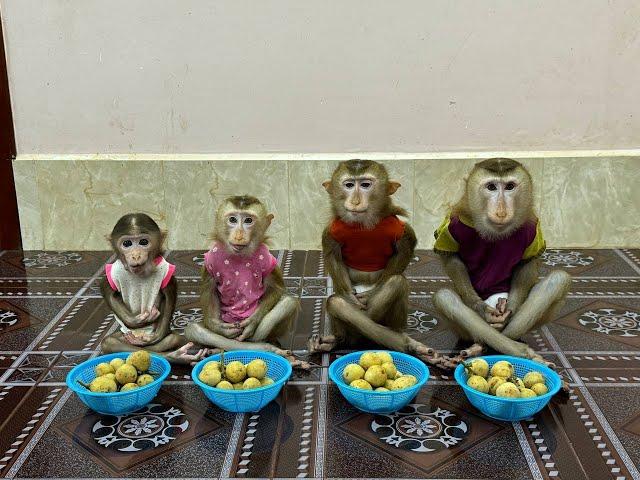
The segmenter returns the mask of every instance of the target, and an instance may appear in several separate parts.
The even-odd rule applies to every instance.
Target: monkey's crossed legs
[[[206,350],[202,349],[195,354],[189,354],[188,350],[193,347],[193,343],[187,341],[183,336],[173,333],[168,335],[155,344],[140,346],[133,345],[124,340],[124,335],[120,332],[116,332],[103,340],[102,345],[102,349],[104,353],[121,352],[132,352],[140,350],[145,350],[156,353],[175,363],[193,364],[206,356]]]
[[[458,295],[450,289],[439,290],[434,297],[434,303],[437,309],[452,323],[460,330],[464,337],[474,339],[476,343],[460,356],[464,357],[481,353],[483,344],[489,345],[494,349],[505,354],[527,358],[553,366],[524,343],[516,341],[526,333],[550,321],[562,303],[571,283],[569,275],[562,271],[554,271],[535,285],[531,290],[528,297],[513,316],[501,333],[491,326],[474,311],[464,304]]]
[[[298,302],[292,297],[284,295],[272,309],[263,317],[252,336],[246,341],[238,341],[213,332],[206,327],[203,322],[190,324],[185,330],[185,336],[192,342],[225,351],[242,350],[255,350],[271,352],[284,357],[295,367],[306,369],[310,367],[308,363],[295,358],[291,350],[283,350],[268,342],[274,340],[287,331],[298,313]]]
[[[374,341],[390,349],[414,354],[426,362],[435,365],[450,366],[447,359],[436,354],[434,350],[413,339],[399,330],[406,327],[407,311],[407,299],[408,289],[406,279],[400,275],[394,275],[388,279],[369,296],[364,309],[352,302],[348,296],[334,295],[327,300],[327,310],[332,319],[335,333],[346,330],[339,326],[340,322],[354,330],[361,335]],[[319,351],[330,351],[340,340],[334,336],[320,337],[316,335],[310,339],[310,352]],[[389,326],[377,323],[385,319]]]

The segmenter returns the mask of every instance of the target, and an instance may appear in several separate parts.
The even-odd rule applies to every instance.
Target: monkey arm
[[[242,334],[238,337],[238,341],[243,341],[252,337],[263,318],[272,310],[282,297],[285,291],[285,286],[282,274],[279,268],[277,267],[264,279],[265,291],[258,303],[258,308],[252,315],[238,325],[239,327],[243,328]]]
[[[151,340],[150,343],[156,343],[164,338],[169,334],[171,322],[176,305],[177,293],[177,281],[173,276],[165,288],[161,290],[160,317],[156,323],[156,327]]]
[[[242,330],[235,324],[225,322],[221,319],[220,308],[220,302],[216,290],[216,280],[208,272],[206,268],[202,268],[201,275],[201,285],[200,302],[203,312],[203,326],[210,331],[228,338],[234,338],[241,334]]]
[[[336,240],[331,237],[328,226],[323,232],[322,237],[322,249],[326,268],[333,281],[333,289],[334,293],[342,295],[352,295],[352,284],[346,267],[342,259],[341,246]]]
[[[477,293],[472,284],[466,267],[458,255],[446,255],[440,254],[445,271],[450,278],[456,291],[465,305],[480,314],[484,319],[487,306]]]
[[[137,320],[124,303],[120,294],[112,289],[105,277],[101,282],[100,287],[101,293],[108,306],[112,311],[128,328],[132,329],[139,328],[142,323],[138,320]]]
[[[414,255],[415,247],[417,243],[417,239],[414,231],[410,225],[406,224],[405,223],[404,232],[401,238],[396,242],[395,246],[396,252],[389,260],[380,278],[379,283],[385,282],[389,278],[394,275],[402,275],[406,269]]]
[[[530,294],[530,292],[534,285],[538,282],[539,272],[539,259],[533,259],[527,262],[521,263],[517,266],[513,275],[511,286],[508,299],[508,309],[515,313]]]

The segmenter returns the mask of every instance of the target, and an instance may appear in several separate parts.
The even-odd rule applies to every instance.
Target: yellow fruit
[[[125,360],[121,358],[114,358],[109,362],[112,367],[114,371],[114,372],[121,366],[125,363]]]
[[[145,372],[149,370],[151,362],[151,357],[149,352],[143,350],[139,350],[130,354],[127,359],[126,363],[135,367],[139,372]]]
[[[259,380],[263,379],[266,375],[267,371],[267,364],[263,360],[259,359],[255,359],[247,364],[246,369],[246,376],[255,378]]]
[[[349,384],[355,380],[362,379],[365,373],[364,369],[358,364],[348,364],[343,371],[343,377],[345,382]]]
[[[397,371],[395,378],[396,379],[402,377],[404,375],[401,371]]]
[[[243,382],[246,378],[246,367],[239,361],[231,361],[225,368],[225,377],[232,383],[238,383]]]
[[[528,388],[523,388],[521,389],[520,390],[521,398],[528,398],[535,397],[537,396],[535,392],[532,390]]]
[[[115,369],[109,364],[111,363],[102,362],[104,363],[99,363],[95,368],[95,373],[97,377],[98,377],[111,373],[115,373]]]
[[[406,378],[409,383],[411,387],[417,383],[417,379],[415,376],[408,374],[404,374],[406,375],[401,375],[403,376],[399,378]]]
[[[102,376],[108,378],[112,380],[116,381],[116,378],[115,373],[109,373],[105,375]]]
[[[498,376],[494,376],[496,377],[490,377],[488,381],[489,389],[489,393],[492,395],[496,395],[496,389],[502,384],[506,382],[505,378]]]
[[[135,383],[127,383],[121,387],[120,391],[123,392],[139,388],[139,385]]]
[[[394,363],[390,362],[383,362],[381,366],[385,372],[387,376],[387,378],[390,378],[395,379],[395,378],[397,374],[397,369]]]
[[[234,388],[234,386],[229,382],[225,380],[222,380],[215,386],[220,389],[233,390]]]
[[[487,393],[489,391],[489,387],[488,383],[485,378],[479,375],[473,375],[467,379],[467,385],[475,390],[479,391],[483,393]]]
[[[208,370],[200,372],[198,377],[200,381],[201,381],[207,385],[211,386],[215,386],[222,380],[222,376],[219,370],[213,369],[208,369]]]
[[[480,376],[486,379],[489,373],[489,366],[485,359],[480,358],[476,358],[465,364],[470,369],[471,375],[475,375]]]
[[[365,371],[369,368],[374,365],[381,365],[382,361],[375,352],[365,352],[360,356],[359,364]]]
[[[108,393],[117,392],[117,387],[116,383],[112,379],[105,377],[97,377],[90,383],[89,388],[90,392]]]
[[[520,398],[521,394],[519,388],[513,383],[509,382],[505,382],[497,387],[496,392],[496,397],[507,398]]]
[[[384,387],[379,387],[375,389],[375,391],[382,392],[386,392],[390,391],[390,390]]]
[[[373,387],[380,387],[384,385],[387,380],[387,376],[384,369],[379,365],[374,365],[367,369],[364,375],[364,379]]]
[[[495,377],[496,376],[506,378],[512,377],[514,371],[512,366],[509,362],[505,361],[497,361],[491,368],[491,375]]]
[[[117,382],[123,385],[130,383],[135,383],[137,378],[137,372],[136,368],[132,365],[128,364],[124,364],[115,372]]]
[[[203,366],[202,371],[212,369],[221,370],[221,363],[218,361],[209,361]]]
[[[509,380],[513,383],[521,390],[526,387],[522,379],[521,379],[517,377],[513,378],[513,377]]]
[[[137,378],[136,383],[139,387],[145,386],[153,382],[154,380],[153,376],[149,374],[142,374]]]
[[[350,386],[355,388],[368,390],[372,390],[372,386],[366,381],[362,379],[358,379],[350,383]]]
[[[273,379],[269,377],[266,377],[261,380],[261,385],[264,386],[275,384]]]
[[[243,383],[243,388],[244,390],[248,390],[258,388],[262,386],[260,380],[254,377],[248,377]]]
[[[530,388],[534,385],[538,383],[540,383],[544,384],[545,380],[544,376],[539,372],[535,371],[531,371],[526,374],[523,379],[524,380],[524,384],[526,388]]]
[[[537,383],[531,386],[531,390],[538,396],[544,395],[548,393],[548,389],[546,385],[543,383]]]
[[[243,382],[236,382],[238,383],[233,383],[233,389],[236,390],[243,390]]]
[[[377,357],[380,359],[381,363],[393,363],[393,359],[390,353],[383,351],[379,351],[381,352],[376,352]]]
[[[387,379],[387,381],[385,383],[384,388],[387,388],[388,390],[392,390],[393,383],[395,379]]]
[[[415,376],[413,379],[409,376],[403,376],[399,378],[394,380],[393,383],[391,390],[400,390],[408,388],[414,385],[415,385]]]

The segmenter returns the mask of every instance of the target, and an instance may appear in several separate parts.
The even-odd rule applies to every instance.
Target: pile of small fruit
[[[498,361],[490,368],[485,359],[478,358],[464,363],[465,370],[468,376],[467,385],[475,390],[498,397],[505,398],[530,398],[540,396],[547,393],[548,389],[545,383],[545,378],[540,372],[534,371],[530,371],[522,378],[516,377],[513,365],[506,361]]]
[[[221,389],[232,390],[249,390],[266,386],[274,383],[273,379],[266,376],[268,369],[266,362],[261,359],[254,359],[246,365],[239,361],[232,361],[225,365],[218,361],[210,361],[205,364],[198,376],[199,380],[207,385]]]
[[[127,357],[126,361],[120,358],[115,358],[109,362],[100,363],[94,368],[96,377],[88,385],[78,380],[79,383],[93,392],[105,393],[124,392],[138,388],[152,383],[155,379],[149,370],[151,362],[151,357],[148,351],[141,350],[132,353]]]
[[[361,355],[358,363],[352,363],[347,365],[342,372],[342,376],[346,383],[355,388],[382,392],[406,389],[417,383],[417,378],[412,375],[406,375],[398,371],[389,352],[366,352]]]

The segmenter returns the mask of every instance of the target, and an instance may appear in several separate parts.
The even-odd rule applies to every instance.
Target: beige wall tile
[[[588,247],[639,246],[640,242],[640,164],[639,158],[602,158],[582,159],[545,159],[544,164],[545,181],[543,185],[544,202],[542,212],[543,225],[548,244],[555,247],[569,246]]]
[[[331,218],[329,197],[322,185],[323,181],[328,180],[339,161],[289,161],[289,187],[291,194],[291,244],[294,249],[319,249],[321,245],[321,235],[324,228]],[[387,167],[391,179],[399,181],[402,186],[393,197],[397,204],[407,209],[410,215],[408,220],[412,223],[413,201],[414,192],[413,185],[413,171],[414,163],[411,159],[381,162]]]
[[[44,249],[44,244],[42,228],[42,218],[40,208],[39,190],[37,184],[37,179],[36,166],[34,161],[13,161],[13,169],[17,198],[19,199],[18,204],[22,241],[23,249],[28,250]]]
[[[104,236],[109,233],[120,216],[130,212],[144,212],[154,218],[162,228],[166,228],[166,221],[161,169],[162,165],[158,163],[130,161],[124,162],[104,161],[42,161],[37,164],[37,181],[42,211],[42,224],[45,249],[104,249],[109,248]]]
[[[271,238],[271,247],[276,248],[289,248],[289,210],[287,162],[281,161],[176,161],[164,163],[164,190],[166,199],[170,249],[206,249],[210,242],[209,237],[213,229],[216,209],[221,201],[232,195],[248,194],[258,197],[275,216],[268,233]]]

